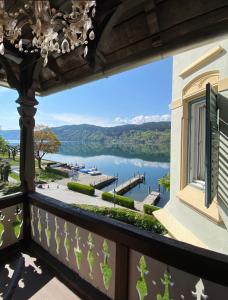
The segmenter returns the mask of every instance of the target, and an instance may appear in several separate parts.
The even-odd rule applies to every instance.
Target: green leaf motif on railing
[[[1,210],[0,213],[0,248],[3,244],[3,239],[2,239],[4,232],[5,231],[3,222],[5,217],[2,212]]]
[[[80,228],[76,227],[76,232],[75,230],[76,238],[76,247],[74,247],[74,252],[76,260],[76,264],[79,271],[80,269],[81,263],[83,254],[81,249],[80,248],[80,243],[79,243],[81,239],[79,229]]]
[[[12,224],[13,228],[14,234],[16,237],[18,239],[21,233],[21,228],[23,223],[23,219],[20,217],[22,210],[17,206],[15,211],[16,219]]]
[[[35,207],[31,206],[31,226],[32,236],[34,237],[35,236],[34,221],[34,208]]]
[[[57,222],[57,217],[55,217],[55,234],[56,250],[57,254],[59,254],[60,245],[61,241],[61,238],[59,234],[59,226]]]
[[[93,278],[93,269],[95,262],[95,258],[93,252],[94,244],[92,236],[91,232],[90,234],[89,232],[88,239],[87,243],[89,248],[87,255],[87,259],[89,266],[90,271],[89,275],[92,280]]]
[[[165,286],[164,294],[163,296],[159,294],[158,296],[157,294],[157,300],[172,300],[174,299],[170,299],[169,287],[172,286],[171,280],[171,276],[169,272],[167,270],[164,274],[164,279],[161,279],[162,284]]]
[[[103,249],[102,251],[104,255],[104,259],[103,263],[100,263],[100,266],[103,277],[103,282],[106,290],[108,290],[109,289],[112,277],[112,269],[108,264],[108,260],[110,256],[109,248],[108,244],[106,240],[104,240],[103,245]]]
[[[46,213],[46,225],[45,232],[47,243],[48,249],[50,246],[51,232],[50,227],[49,229],[49,224],[48,213]]]
[[[148,291],[147,284],[145,279],[145,275],[146,275],[150,272],[147,269],[146,261],[144,256],[141,256],[140,260],[139,261],[139,266],[138,264],[137,268],[140,273],[140,277],[137,282],[136,284],[136,288],[138,292],[139,298],[140,300],[144,300],[144,298],[148,295]]]
[[[68,226],[66,222],[65,221],[64,228],[65,237],[64,240],[64,245],[66,252],[66,260],[69,261],[69,255],[70,245],[70,241],[68,237],[69,233],[68,230]]]
[[[41,219],[40,210],[39,208],[37,213],[38,215],[38,228],[39,236],[39,240],[41,243],[41,238],[42,228]]]

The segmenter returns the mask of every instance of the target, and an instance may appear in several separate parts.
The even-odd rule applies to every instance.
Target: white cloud
[[[170,121],[170,116],[169,114],[165,114],[163,115],[147,115],[149,116],[143,115],[135,116],[135,117],[128,119],[130,118],[125,118],[117,117],[114,119],[115,123],[122,124],[141,124],[151,122],[169,121]]]
[[[39,111],[36,119],[36,123],[39,124],[44,124],[50,126],[71,125],[87,124],[103,126],[109,126],[108,122],[101,118],[94,116],[81,115],[77,114],[69,113],[57,113],[49,114],[45,113],[40,112]]]
[[[71,113],[45,113],[38,110],[36,117],[36,124],[44,124],[53,127],[65,125],[71,125],[88,124],[100,126],[108,126],[106,127],[128,124],[141,124],[149,122],[170,121],[170,115],[151,115],[145,116],[147,115],[142,115],[136,116],[132,118],[125,118],[117,117],[112,120],[104,119],[100,117],[87,115],[83,115]]]

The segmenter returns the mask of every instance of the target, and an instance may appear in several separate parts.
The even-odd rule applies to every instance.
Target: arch
[[[206,86],[207,83],[211,83],[213,85],[217,85],[219,80],[219,75],[220,75],[218,70],[213,70],[215,71],[209,71],[201,74],[196,77],[189,82],[183,89],[183,98],[189,97],[202,91],[205,90]]]

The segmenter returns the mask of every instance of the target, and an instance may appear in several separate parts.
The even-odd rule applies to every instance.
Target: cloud
[[[141,124],[151,122],[169,121],[170,121],[170,116],[169,114],[165,114],[163,115],[147,115],[149,116],[143,115],[135,116],[135,117],[128,119],[130,118],[125,118],[117,117],[114,119],[115,123],[122,124]]]
[[[65,125],[71,125],[88,124],[106,127],[128,124],[141,124],[149,122],[170,121],[170,115],[148,115],[150,116],[142,115],[136,116],[132,118],[125,118],[117,117],[112,120],[105,119],[97,116],[83,115],[71,113],[45,113],[38,110],[36,118],[36,124],[44,124],[53,127]]]
[[[107,122],[103,119],[95,116],[91,116],[75,114],[71,113],[56,113],[50,114],[39,112],[36,119],[36,123],[39,124],[44,124],[50,126],[71,125],[87,124],[103,126],[108,126],[108,122]]]

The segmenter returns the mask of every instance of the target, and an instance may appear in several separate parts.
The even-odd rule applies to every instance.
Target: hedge
[[[88,195],[93,196],[95,192],[95,189],[91,186],[86,185],[77,183],[75,182],[69,182],[67,185],[68,189],[81,193]]]
[[[147,204],[145,204],[144,203],[143,208],[144,213],[151,215],[154,213],[152,212],[159,210],[160,208],[156,206]]]
[[[134,209],[134,200],[128,197],[121,196],[116,194],[115,195],[111,193],[105,192],[103,192],[102,195],[102,199],[119,205],[132,209]]]
[[[101,207],[90,205],[76,205],[75,203],[74,207],[82,209],[95,214],[104,216],[109,217],[128,224],[133,225],[141,229],[151,231],[160,234],[165,234],[168,232],[167,231],[163,225],[153,216],[134,211],[124,208],[115,208]]]
[[[69,173],[65,171],[62,170],[49,167],[46,167],[45,170],[54,174],[56,174],[66,178],[69,178]]]

